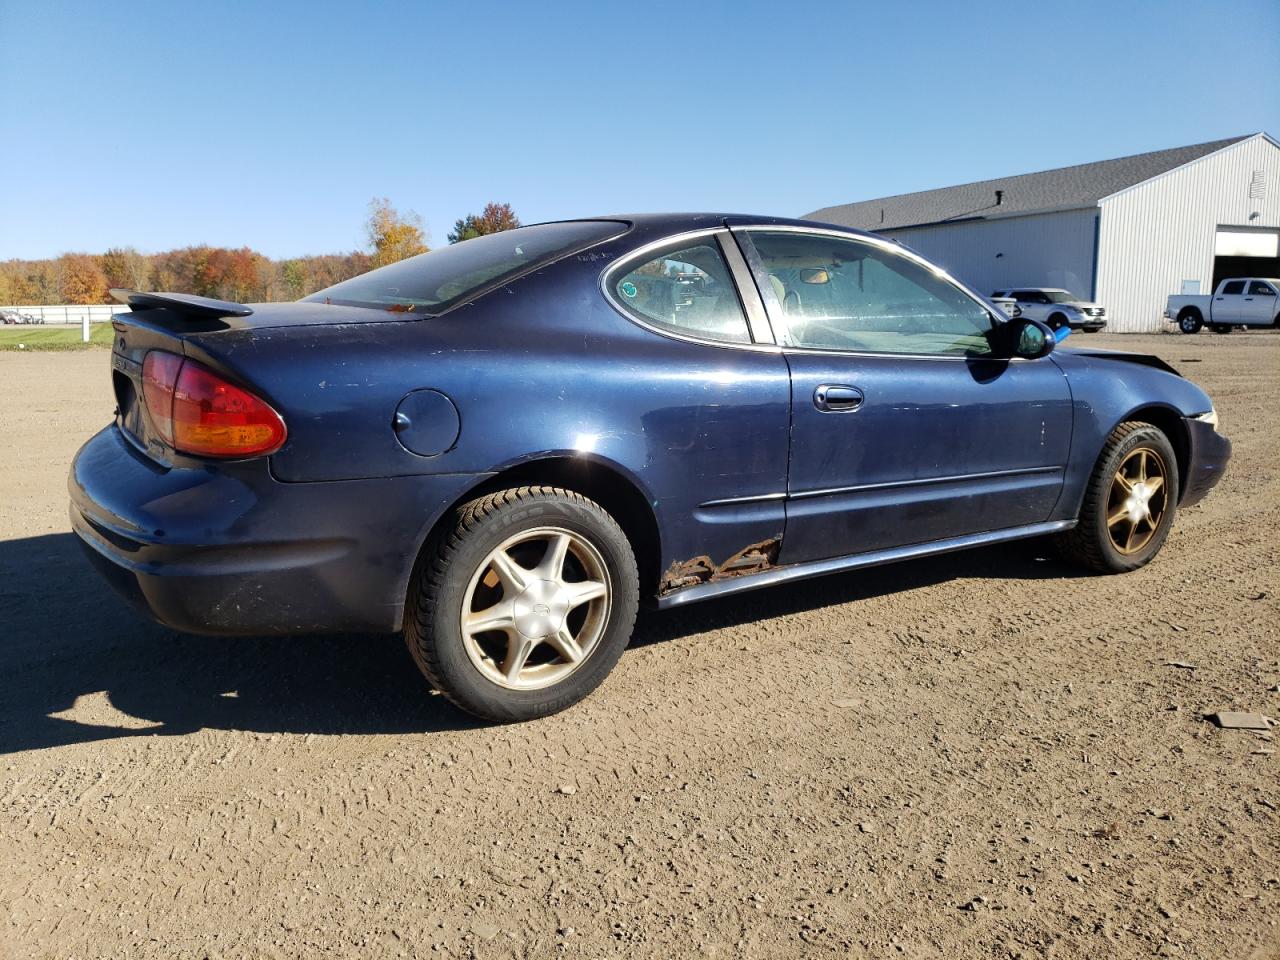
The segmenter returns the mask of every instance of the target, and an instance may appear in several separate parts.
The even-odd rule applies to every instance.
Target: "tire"
[[[527,486],[497,492],[465,503],[446,527],[425,546],[411,581],[405,613],[405,639],[416,663],[431,684],[461,709],[486,720],[509,722],[530,720],[566,709],[591,693],[615,666],[631,637],[639,602],[639,580],[632,547],[616,521],[596,503],[576,493],[553,487]],[[471,629],[464,628],[464,612],[483,613],[496,612],[489,618],[474,617]],[[602,590],[584,601],[574,598]],[[487,623],[501,623],[497,629],[484,629]],[[552,545],[565,544],[557,557]]]
[[[1180,488],[1176,455],[1167,436],[1152,424],[1131,421],[1117,425],[1106,441],[1089,480],[1076,527],[1058,536],[1058,544],[1063,556],[1070,561],[1097,573],[1119,573],[1136,569],[1150,562],[1162,547],[1174,522]],[[1134,500],[1133,487],[1118,486],[1118,472],[1123,468],[1131,485],[1137,476],[1139,462],[1146,464],[1142,467],[1143,487]],[[1157,473],[1163,478],[1154,494],[1145,492]],[[1148,513],[1141,513],[1145,501]],[[1143,516],[1136,523],[1131,519],[1136,516]]]
[[[1178,327],[1183,334],[1195,334],[1199,333],[1203,326],[1203,319],[1198,311],[1191,309],[1186,309],[1181,312],[1177,318]]]
[[[1051,329],[1055,331],[1063,327],[1068,326],[1068,321],[1064,315],[1055,313],[1049,317],[1047,324]]]
[[[1090,327],[1081,328],[1081,332],[1087,334],[1096,334],[1100,332],[1102,328],[1095,327],[1089,328]]]

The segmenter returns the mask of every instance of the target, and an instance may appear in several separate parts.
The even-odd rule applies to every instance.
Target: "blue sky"
[[[1118,156],[1261,130],[1280,135],[1280,2],[878,3],[521,3],[131,2],[0,1],[0,259],[130,245],[149,251],[197,243],[253,247],[275,257],[350,250],[360,245],[368,200],[381,195],[424,216],[433,242],[441,245],[454,220],[492,200],[509,201],[525,222],[613,212],[694,209],[797,215],[825,205]]]

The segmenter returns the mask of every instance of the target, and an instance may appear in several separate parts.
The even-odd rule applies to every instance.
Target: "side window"
[[[616,301],[643,322],[674,333],[727,342],[747,343],[751,341],[744,312],[728,267],[714,238],[708,238],[694,244],[675,247],[621,273],[612,274],[608,282]]]
[[[1044,300],[1034,291],[1019,290],[1014,293],[1015,299],[1021,303],[1040,303]]]
[[[1267,283],[1257,280],[1253,280],[1249,287],[1249,294],[1256,296],[1275,296],[1275,292]]]
[[[980,356],[992,352],[987,336],[997,323],[987,308],[932,270],[900,254],[870,243],[822,235],[761,231],[750,234],[770,284],[782,309],[786,342],[789,346],[861,352]]]
[[[1245,283],[1243,280],[1229,282],[1225,284],[1221,292],[1222,295],[1239,295],[1243,294]]]

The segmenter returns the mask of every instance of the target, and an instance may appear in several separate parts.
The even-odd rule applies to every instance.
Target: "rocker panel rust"
[[[678,590],[705,583],[762,572],[776,565],[783,535],[779,534],[771,538],[746,546],[717,566],[709,556],[703,555],[688,560],[673,562],[662,577],[659,586],[659,596],[664,596]]]

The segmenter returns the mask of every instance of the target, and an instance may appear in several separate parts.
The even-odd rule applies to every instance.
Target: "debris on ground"
[[[1259,714],[1234,711],[1223,711],[1206,715],[1206,719],[1223,729],[1235,729],[1268,731],[1271,727],[1273,722],[1269,718]]]

